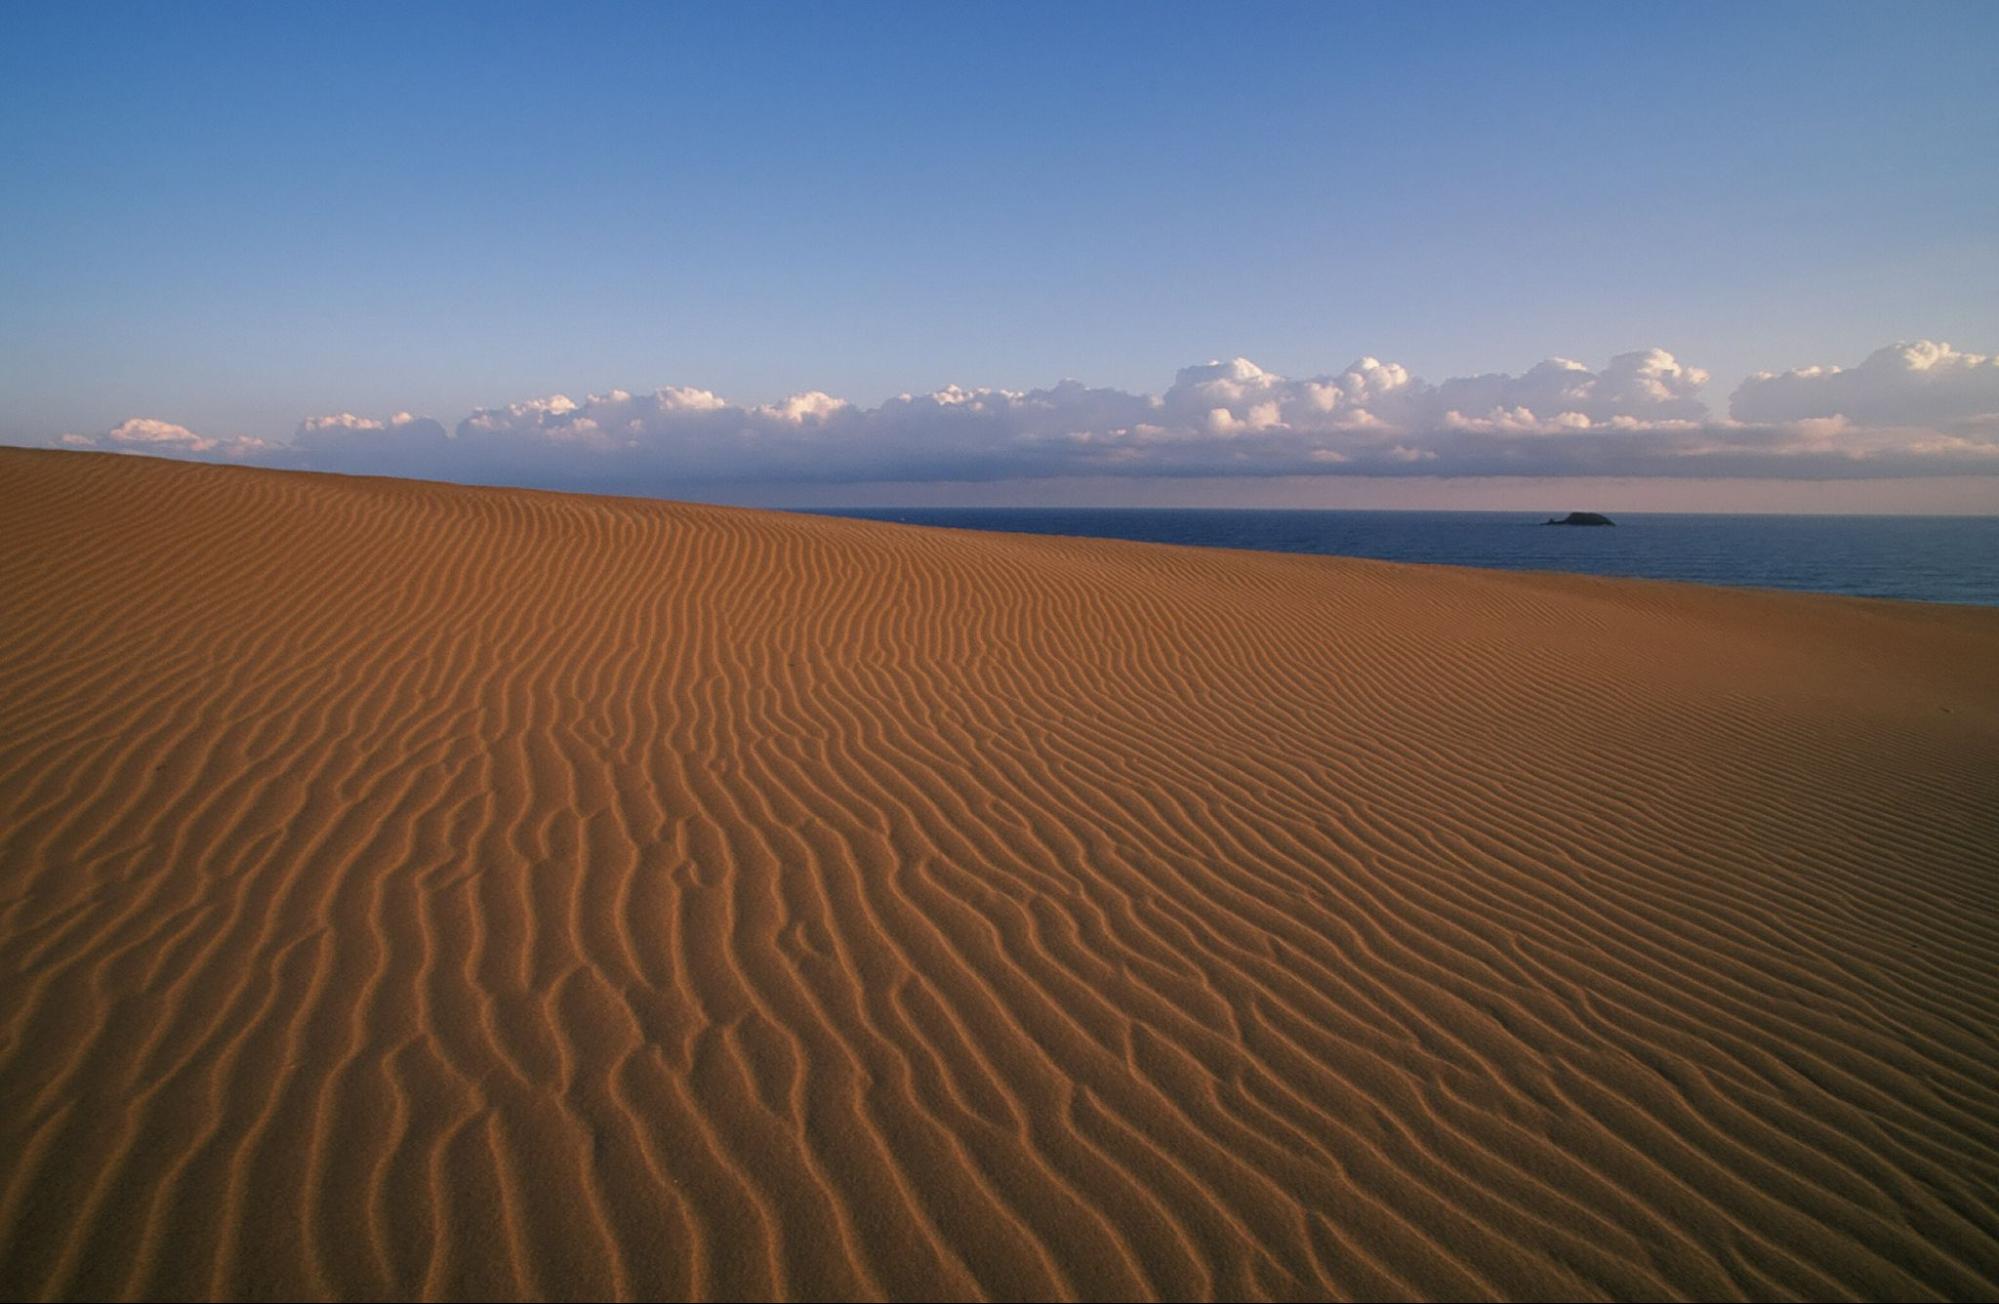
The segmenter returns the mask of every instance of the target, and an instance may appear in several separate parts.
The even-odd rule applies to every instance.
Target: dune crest
[[[726,509],[0,449],[0,1295],[21,1296],[1984,1297],[1999,1283],[1999,611],[937,530]]]

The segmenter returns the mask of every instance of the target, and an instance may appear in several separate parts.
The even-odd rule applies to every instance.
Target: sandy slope
[[[1999,1295],[1999,612],[944,531],[713,509],[0,449],[0,1295],[1740,1295]]]

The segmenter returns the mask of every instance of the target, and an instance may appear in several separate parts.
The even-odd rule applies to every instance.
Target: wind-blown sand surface
[[[1955,1296],[1999,1295],[1999,611],[925,529],[737,510],[0,450],[0,1295]]]

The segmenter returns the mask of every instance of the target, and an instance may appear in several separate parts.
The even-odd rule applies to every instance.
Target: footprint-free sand
[[[1999,611],[920,528],[665,503],[199,466],[109,455],[0,450],[0,1296],[1985,1297],[1999,1296]]]

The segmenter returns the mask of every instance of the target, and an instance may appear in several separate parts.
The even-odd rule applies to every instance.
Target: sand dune
[[[0,449],[0,1293],[9,1296],[1948,1296],[1999,1296],[1999,612],[949,531],[685,506]]]

